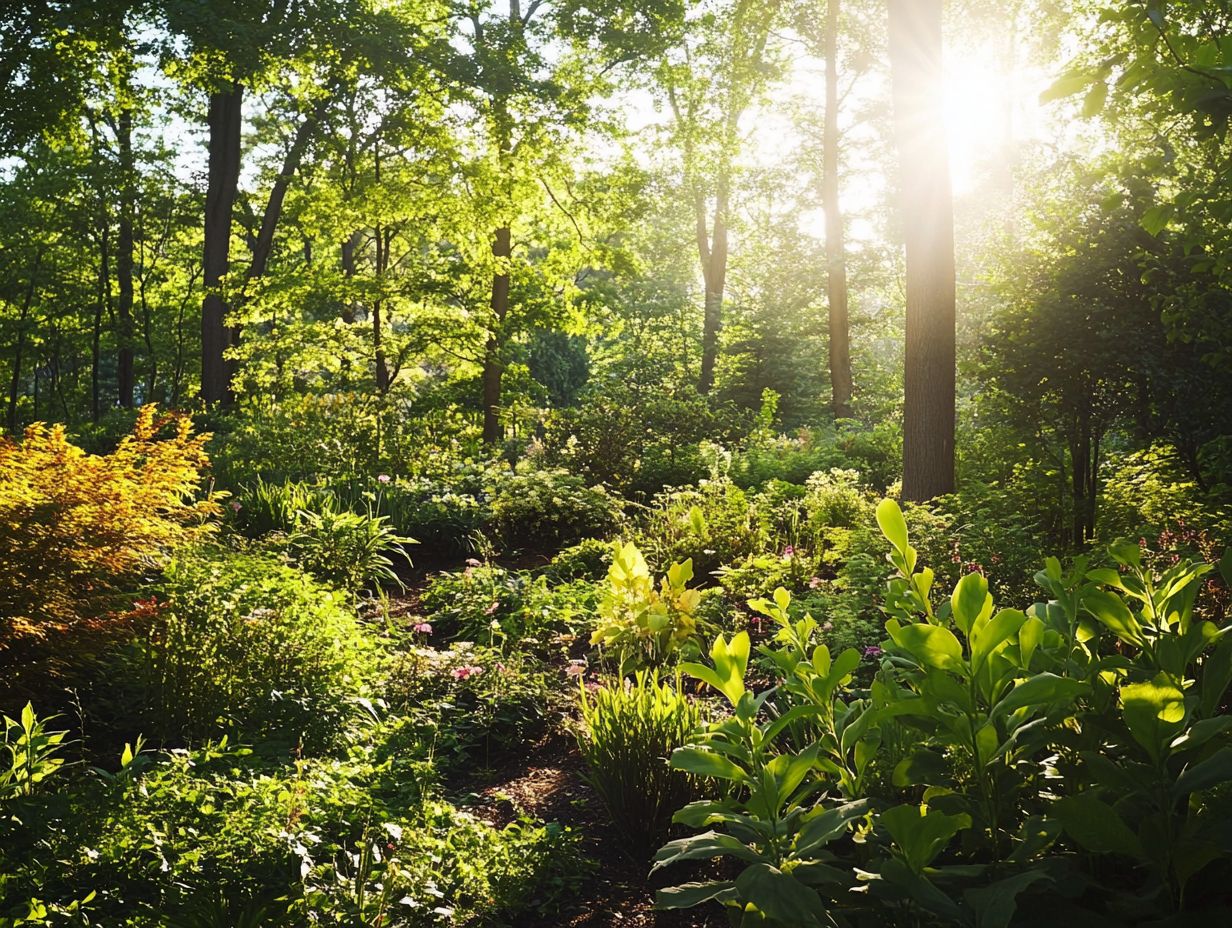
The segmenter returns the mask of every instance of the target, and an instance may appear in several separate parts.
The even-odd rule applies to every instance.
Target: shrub
[[[332,502],[332,494],[326,487],[299,481],[282,483],[268,482],[259,477],[251,487],[241,490],[231,507],[234,524],[249,537],[255,538],[274,532],[290,533],[298,526],[300,512],[315,512]]]
[[[623,521],[622,503],[601,485],[587,486],[584,480],[560,470],[541,470],[525,473],[507,473],[499,475],[492,489],[491,506],[493,531],[508,549],[550,550],[590,537],[611,535]]]
[[[557,553],[543,571],[543,576],[551,584],[580,580],[596,582],[602,580],[611,564],[612,554],[612,543],[597,539],[587,539]]]
[[[113,673],[122,686],[136,680],[138,691],[129,694],[149,731],[169,740],[194,740],[234,729],[249,738],[303,739],[314,746],[331,738],[353,699],[362,692],[363,678],[370,668],[373,647],[341,593],[326,588],[302,572],[265,555],[202,548],[179,557],[168,568],[146,635]]]
[[[701,598],[700,590],[686,588],[693,575],[691,561],[672,565],[656,588],[645,559],[634,544],[616,542],[613,547],[613,563],[609,569],[607,589],[599,607],[599,623],[591,638],[591,645],[600,647],[616,656],[621,675],[632,669],[658,666],[694,642],[697,630],[695,614]]]
[[[702,482],[697,488],[665,491],[657,497],[641,519],[634,541],[657,566],[691,559],[697,575],[708,575],[720,566],[764,550],[766,534],[753,504],[746,493],[726,477]]]
[[[675,686],[658,678],[658,673],[638,672],[631,680],[613,679],[590,692],[584,685],[581,689],[581,715],[584,728],[578,736],[579,748],[589,767],[588,779],[603,800],[618,830],[632,843],[636,852],[648,855],[667,838],[673,814],[696,796],[698,784],[692,776],[670,768],[669,759],[675,749],[684,745],[701,720],[697,706],[682,693],[678,679]]]
[[[367,585],[382,582],[401,583],[392,557],[409,565],[410,559],[403,546],[415,543],[412,539],[395,534],[384,517],[323,507],[319,512],[300,511],[296,530],[288,537],[288,546],[299,565],[319,579],[345,590],[355,591]]]
[[[490,645],[518,644],[527,650],[536,643],[546,648],[550,638],[559,634],[574,634],[592,623],[599,595],[594,585],[582,580],[553,586],[545,576],[537,577],[528,572],[516,571],[476,562],[461,572],[444,572],[432,578],[421,595],[421,606],[431,615],[434,633],[447,639],[463,640]]]
[[[196,499],[207,462],[203,447],[208,435],[194,436],[188,418],[158,418],[152,405],[139,412],[135,426],[110,455],[90,455],[68,442],[63,426],[30,425],[19,443],[0,436],[0,615],[5,617],[0,643],[14,634],[41,634],[97,613],[111,594],[134,583],[141,572],[161,565],[174,549],[198,539],[213,528],[206,519],[219,511],[214,498]]]

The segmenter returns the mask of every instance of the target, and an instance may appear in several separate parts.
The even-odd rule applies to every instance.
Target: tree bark
[[[119,404],[126,409],[134,407],[134,386],[135,382],[133,341],[134,337],[133,310],[134,302],[134,220],[136,194],[135,175],[136,171],[132,145],[132,110],[126,106],[120,112],[115,124],[119,166],[119,213],[116,264],[118,290],[117,309],[117,375]]]
[[[851,401],[853,384],[850,356],[847,275],[845,259],[845,228],[839,200],[839,156],[837,51],[840,9],[840,0],[827,0],[824,40],[825,68],[825,107],[823,133],[822,199],[825,222],[825,247],[827,275],[829,364],[832,393],[832,409],[835,420],[852,417]]]
[[[16,434],[18,430],[18,422],[17,409],[20,392],[21,376],[27,324],[36,289],[42,253],[36,252],[20,314],[14,353],[13,368],[10,386],[7,416],[7,425],[10,433]],[[37,373],[35,383],[37,390]]]
[[[705,288],[701,360],[698,389],[702,395],[708,394],[713,387],[718,353],[718,339],[722,324],[722,314],[728,259],[728,229],[729,179],[724,176],[718,182],[712,231],[707,241],[704,200],[699,195],[697,199],[699,256],[702,264]]]
[[[910,500],[926,500],[954,491],[955,379],[955,276],[952,197],[945,138],[942,98],[942,0],[889,0],[889,42],[906,252],[906,306],[903,498]]]
[[[206,198],[203,260],[203,281],[206,292],[202,310],[202,337],[201,398],[208,405],[230,405],[234,400],[232,388],[233,363],[224,355],[233,342],[233,333],[226,325],[227,306],[220,288],[228,270],[233,207],[236,199],[240,166],[243,87],[233,83],[228,89],[213,92],[209,106],[208,181]]]
[[[484,444],[491,446],[498,444],[502,437],[500,414],[503,369],[502,350],[502,330],[509,306],[510,279],[507,263],[511,255],[511,230],[507,225],[495,231],[491,252],[498,262],[498,270],[494,273],[490,304],[493,320],[485,347],[482,381],[484,415],[482,436]]]

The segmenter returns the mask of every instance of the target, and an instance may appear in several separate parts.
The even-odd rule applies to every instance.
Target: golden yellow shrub
[[[158,416],[153,405],[141,408],[134,428],[110,455],[90,455],[67,440],[63,426],[37,423],[27,428],[21,441],[0,437],[0,647],[13,636],[40,635],[96,614],[108,595],[132,580],[143,570],[158,566],[170,551],[214,529],[209,519],[219,511],[215,497],[201,494],[207,434],[193,436],[191,422],[186,417]],[[155,437],[169,425],[174,431],[168,438]]]

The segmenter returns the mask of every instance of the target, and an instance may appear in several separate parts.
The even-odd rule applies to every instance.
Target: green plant
[[[696,489],[674,489],[659,494],[642,516],[634,540],[654,564],[661,565],[691,560],[698,575],[706,576],[722,565],[734,563],[747,556],[765,551],[766,530],[749,495],[726,477],[701,482]]]
[[[346,590],[355,591],[367,585],[384,582],[402,584],[390,554],[411,563],[403,545],[416,544],[414,539],[397,535],[383,516],[357,513],[325,507],[317,511],[298,511],[296,530],[288,538],[288,545],[301,566],[318,578]]]
[[[505,547],[528,550],[550,550],[591,537],[611,535],[623,522],[622,501],[600,485],[588,486],[584,480],[561,470],[536,470],[524,473],[500,472],[490,489],[492,528]]]
[[[588,779],[604,802],[616,826],[639,852],[649,854],[666,839],[673,814],[697,795],[697,783],[688,774],[671,769],[669,760],[675,748],[683,746],[700,720],[699,707],[682,692],[678,678],[674,686],[654,672],[640,671],[630,680],[616,678],[608,681],[591,690],[582,685],[580,701],[583,727],[577,742],[589,768]]]
[[[146,729],[165,739],[197,739],[235,728],[252,738],[306,739],[318,744],[335,736],[339,720],[350,712],[353,699],[361,694],[372,663],[373,643],[360,626],[346,596],[323,586],[302,572],[265,555],[199,548],[176,559],[168,568],[144,638],[118,659],[117,675],[121,706],[128,705],[145,719]]]
[[[615,657],[622,676],[633,669],[658,666],[681,650],[695,643],[697,628],[695,613],[700,601],[700,591],[686,587],[693,577],[692,561],[673,564],[656,588],[644,557],[634,544],[616,542],[613,546],[613,561],[608,573],[607,589],[599,607],[599,623],[591,637],[591,645],[600,647]]]
[[[543,571],[544,577],[552,584],[578,580],[597,582],[603,579],[611,563],[612,549],[611,543],[595,538],[590,538],[559,551]]]
[[[47,724],[51,719],[39,719],[31,704],[27,703],[17,720],[4,715],[1,720],[4,728],[3,743],[5,762],[0,765],[0,800],[16,797],[31,797],[39,790],[45,780],[57,772],[65,764],[61,755],[67,731],[48,731]]]

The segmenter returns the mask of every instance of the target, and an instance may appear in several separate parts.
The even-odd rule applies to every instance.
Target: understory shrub
[[[612,553],[612,546],[610,542],[592,538],[563,549],[557,553],[543,570],[543,574],[549,583],[555,584],[579,580],[597,582],[603,579],[611,563]]]
[[[703,577],[708,576],[721,565],[732,563],[748,555],[763,552],[767,535],[753,503],[745,492],[725,476],[700,483],[697,487],[668,490],[658,496],[640,517],[634,540],[652,562],[659,566],[691,560],[696,574]]]
[[[1224,600],[1210,589],[1215,566],[1180,558],[1154,570],[1137,544],[1114,544],[1102,558],[1078,557],[1067,567],[1050,557],[1036,577],[1048,599],[1027,609],[997,608],[984,575],[964,572],[948,596],[938,595],[934,571],[921,565],[899,506],[886,499],[875,511],[895,572],[884,593],[887,639],[880,647],[832,652],[816,619],[795,609],[787,589],[751,605],[775,625],[772,641],[759,646],[756,677],[749,634],[716,637],[707,663],[686,663],[681,669],[724,697],[730,709],[672,753],[672,768],[716,781],[708,796],[680,809],[674,820],[701,832],[664,845],[655,866],[727,856],[734,868],[722,878],[662,890],[658,902],[669,909],[719,901],[737,918],[775,926],[921,924],[975,926],[1021,924],[1192,924],[1225,917],[1232,849],[1223,820],[1232,773],[1232,729],[1224,708],[1232,676],[1232,637]],[[1221,561],[1222,585],[1232,585],[1232,553]]]
[[[551,550],[588,538],[609,536],[619,528],[623,520],[622,503],[601,485],[590,486],[582,479],[562,470],[538,470],[525,473],[503,474],[492,488],[491,508],[493,532],[506,549]]]
[[[694,777],[670,767],[671,752],[685,744],[700,720],[699,707],[681,691],[680,681],[660,680],[657,672],[640,671],[630,679],[611,679],[591,690],[582,685],[580,698],[582,729],[578,737],[579,748],[589,768],[588,779],[602,799],[619,831],[630,841],[636,851],[648,856],[667,838],[673,814],[696,796],[698,784]]]
[[[139,412],[134,428],[109,455],[90,455],[68,442],[63,426],[30,425],[19,442],[0,435],[0,618],[0,650],[16,635],[41,635],[100,613],[116,592],[131,587],[144,572],[157,569],[174,550],[209,533],[218,507],[213,497],[198,498],[207,461],[203,448],[209,435],[194,435],[188,418],[159,417],[151,405]]]
[[[122,691],[134,683],[137,689],[126,694],[147,732],[172,741],[192,741],[231,730],[251,739],[271,738],[319,745],[333,736],[363,690],[373,662],[375,646],[350,607],[348,597],[267,555],[220,549],[199,549],[186,552],[170,564],[155,600],[148,604],[147,632],[123,658],[114,675]]]

